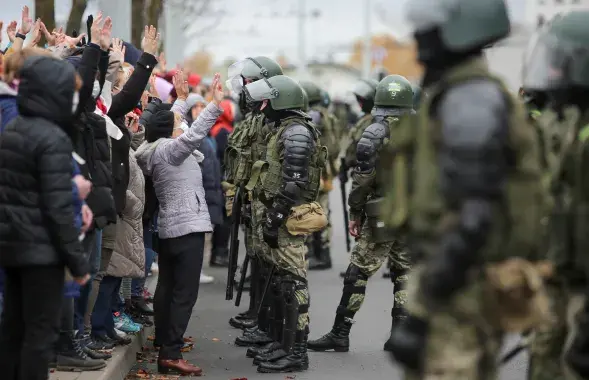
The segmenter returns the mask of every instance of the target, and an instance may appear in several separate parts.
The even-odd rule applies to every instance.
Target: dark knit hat
[[[146,126],[146,138],[147,142],[153,142],[160,138],[167,138],[171,136],[173,131],[174,123],[174,114],[172,111],[160,109],[150,118]]]

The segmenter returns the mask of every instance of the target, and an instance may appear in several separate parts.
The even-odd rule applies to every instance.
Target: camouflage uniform
[[[530,116],[542,136],[544,145],[547,149],[546,161],[550,174],[547,179],[549,183],[554,206],[550,223],[547,257],[555,266],[555,274],[548,283],[551,305],[554,316],[550,324],[535,330],[530,350],[529,378],[535,380],[578,380],[589,378],[589,304],[587,300],[589,277],[588,234],[589,186],[587,181],[589,141],[589,107],[586,101],[589,96],[589,57],[586,53],[589,49],[589,11],[583,10],[556,16],[545,27],[538,30],[528,48],[523,73],[524,98],[528,101]]]
[[[306,206],[316,201],[319,190],[322,169],[325,164],[327,152],[326,148],[319,145],[319,134],[309,117],[301,110],[304,106],[304,91],[298,83],[289,77],[280,75],[263,82],[259,81],[245,86],[247,96],[257,102],[267,101],[263,110],[273,122],[267,124],[265,156],[252,165],[252,172],[246,188],[253,196],[253,224],[254,246],[274,264],[274,282],[282,294],[270,308],[276,322],[280,322],[281,333],[252,332],[260,337],[268,337],[271,343],[264,352],[257,351],[256,363],[260,372],[285,372],[306,370],[308,366],[307,341],[309,326],[309,294],[306,276],[305,257],[306,252],[305,239],[308,230],[301,230],[291,233],[287,227],[290,217],[297,208]]]
[[[392,102],[382,101],[383,108],[375,108],[374,116],[376,123],[366,127],[357,144],[356,165],[352,175],[352,188],[348,200],[350,211],[350,220],[359,223],[363,222],[359,238],[352,251],[350,262],[344,278],[343,294],[336,312],[335,322],[330,332],[318,339],[309,342],[309,348],[318,351],[332,350],[346,352],[349,348],[349,334],[353,319],[363,303],[368,279],[377,272],[386,259],[390,257],[395,270],[391,277],[394,285],[393,307],[391,313],[393,324],[404,318],[404,305],[406,301],[405,287],[410,267],[409,257],[402,242],[393,235],[375,235],[372,222],[374,218],[368,207],[369,203],[373,207],[382,198],[383,184],[381,176],[380,153],[390,140],[394,139],[395,125],[413,116],[414,112],[411,108],[412,102],[412,94],[410,85],[404,77],[392,76],[385,80],[398,82],[402,93]]]
[[[259,321],[258,312],[265,283],[270,268],[269,259],[263,256],[263,252],[255,250],[255,236],[252,232],[252,217],[251,194],[246,192],[244,187],[249,180],[254,162],[262,159],[266,149],[265,132],[265,118],[261,113],[252,112],[252,105],[247,103],[243,90],[244,78],[252,82],[282,74],[282,69],[276,62],[266,57],[256,57],[237,62],[230,67],[228,85],[239,97],[240,108],[244,110],[250,110],[242,121],[237,124],[228,139],[224,162],[225,181],[223,185],[226,198],[226,208],[228,216],[232,215],[233,202],[237,187],[241,189],[242,217],[240,221],[244,226],[246,254],[250,256],[251,266],[250,304],[248,311],[239,314],[228,322],[231,326],[242,329],[254,327]],[[266,319],[262,318],[261,324],[267,323]]]
[[[390,348],[397,360],[406,366],[406,379],[495,379],[497,375],[497,357],[505,331],[521,332],[546,317],[547,308],[537,315],[520,314],[516,325],[506,318],[513,311],[504,309],[490,297],[503,289],[489,279],[490,274],[511,265],[533,277],[536,286],[516,301],[518,305],[527,305],[545,295],[534,261],[538,260],[542,244],[542,218],[547,209],[546,191],[541,181],[541,156],[536,134],[526,122],[524,112],[500,80],[491,76],[484,62],[475,58],[456,66],[441,78],[442,85],[428,87],[428,97],[423,104],[417,125],[405,125],[398,132],[410,138],[394,143],[395,157],[391,165],[393,183],[389,185],[391,192],[386,198],[391,201],[382,211],[387,220],[387,225],[394,229],[410,227],[409,235],[415,243],[414,249],[422,254],[422,264],[413,272],[408,285],[407,319],[392,332]],[[494,179],[468,177],[472,170],[483,172],[502,160],[507,149],[519,160],[511,164],[506,184],[496,191],[504,191],[505,203],[489,203],[490,211],[477,215],[482,209],[451,211],[448,197],[460,195],[467,196],[460,187],[490,189],[502,182]],[[506,129],[500,150],[481,152],[479,134],[469,135],[462,133],[473,125],[447,107],[457,98],[492,108],[495,115],[507,115],[506,121],[490,118],[478,127]],[[492,218],[479,226],[494,226],[487,230],[473,233],[486,233],[486,244],[479,248],[470,248],[467,243],[456,242],[441,244],[439,239],[465,239],[451,234],[462,229],[464,212],[471,214],[467,218]],[[482,161],[456,159],[456,154],[465,154],[474,148]],[[452,125],[463,129],[450,133],[447,120],[436,115],[457,116]],[[460,254],[452,250],[453,257],[445,250],[458,244],[468,250]],[[478,254],[480,266],[464,259]],[[408,177],[408,162],[413,162],[412,176]],[[449,144],[459,135],[460,145]],[[432,99],[437,99],[437,109],[433,112]],[[431,132],[445,130],[445,136]],[[528,285],[527,277],[520,282]]]

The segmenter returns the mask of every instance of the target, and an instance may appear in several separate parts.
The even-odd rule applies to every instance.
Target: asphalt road
[[[183,354],[185,358],[202,367],[206,377],[210,379],[258,379],[279,380],[296,378],[302,380],[361,379],[365,380],[380,379],[401,379],[402,371],[390,361],[388,356],[382,349],[383,343],[388,337],[390,326],[390,312],[392,296],[392,285],[388,279],[383,279],[380,272],[369,281],[365,302],[362,309],[356,316],[356,322],[351,331],[351,348],[349,353],[309,353],[310,367],[307,372],[292,374],[260,374],[245,355],[245,349],[235,346],[232,341],[241,333],[228,325],[229,318],[247,307],[248,299],[245,295],[240,311],[230,302],[224,300],[225,288],[225,270],[205,268],[205,272],[215,277],[214,283],[201,286],[198,302],[195,307],[186,336],[195,337],[195,347],[193,351]],[[311,298],[310,319],[311,339],[327,332],[332,325],[335,311],[341,295],[342,281],[338,274],[348,266],[348,255],[345,250],[342,209],[339,191],[333,190],[331,199],[332,208],[331,212],[333,228],[332,249],[333,269],[326,271],[314,271],[309,274]],[[522,353],[502,368],[500,380],[524,380],[526,376],[527,354]],[[506,349],[517,343],[517,337],[506,338]]]

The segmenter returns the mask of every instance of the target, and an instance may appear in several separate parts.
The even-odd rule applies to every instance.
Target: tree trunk
[[[141,43],[143,31],[145,25],[144,20],[144,10],[145,0],[131,0],[132,23],[131,28],[131,43],[140,50],[141,48]]]
[[[163,0],[151,0],[148,8],[146,24],[148,25],[152,25],[157,28],[158,26],[159,18],[162,11],[163,4]]]
[[[55,27],[55,0],[35,0],[35,8],[34,19],[41,18],[47,28],[51,32]],[[43,35],[39,45],[39,46],[43,46],[46,41]]]
[[[72,35],[73,31],[77,30],[79,35],[82,28],[82,22],[83,22],[82,18],[86,9],[89,0],[73,0],[72,3],[72,8],[71,8],[66,26],[66,35]]]

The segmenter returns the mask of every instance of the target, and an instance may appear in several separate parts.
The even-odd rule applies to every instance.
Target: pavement
[[[233,345],[234,340],[241,332],[229,326],[228,321],[230,317],[247,308],[248,296],[243,296],[242,305],[238,310],[231,301],[225,301],[225,269],[209,268],[205,265],[204,272],[215,277],[214,283],[201,286],[198,300],[185,336],[194,338],[195,344],[194,349],[184,354],[184,358],[200,366],[205,378],[219,380],[274,380],[295,379],[299,380],[380,379],[402,379],[402,372],[381,348],[388,337],[390,326],[390,312],[392,296],[392,285],[388,279],[383,279],[380,272],[370,279],[364,305],[355,318],[356,322],[351,331],[351,347],[348,353],[325,352],[321,353],[309,352],[310,368],[307,372],[290,374],[260,374],[245,355],[245,349]],[[337,186],[331,194],[332,242],[333,269],[325,271],[313,271],[309,273],[311,300],[310,317],[311,338],[315,338],[325,333],[330,329],[341,294],[342,282],[338,272],[345,270],[348,264],[348,255],[346,251],[341,200]],[[502,367],[500,380],[526,380],[527,353],[523,352]],[[154,360],[142,358],[127,375],[127,379],[140,378],[162,379],[175,377],[157,376]],[[114,371],[112,377],[94,377],[89,373],[76,377],[63,377],[52,375],[51,380],[123,380]],[[517,344],[519,337],[511,336],[506,339],[505,350]],[[126,362],[128,369],[134,363]]]

